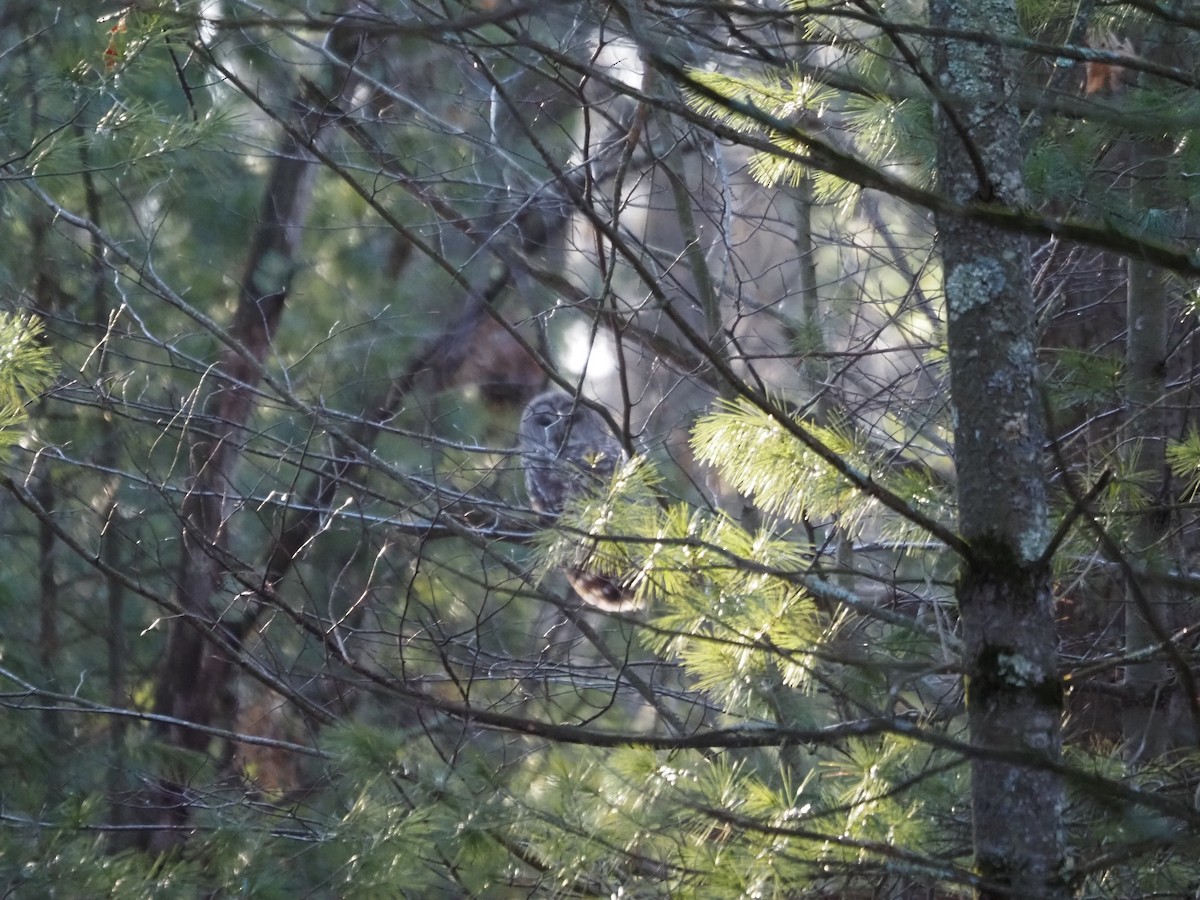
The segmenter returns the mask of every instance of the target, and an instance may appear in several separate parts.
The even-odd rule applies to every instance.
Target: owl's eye
[[[541,412],[532,417],[532,423],[536,426],[542,428],[547,428],[556,423],[559,418],[557,415],[547,412]]]

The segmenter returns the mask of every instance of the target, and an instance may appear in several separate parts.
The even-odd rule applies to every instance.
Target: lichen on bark
[[[980,308],[1002,294],[1006,281],[1003,269],[995,259],[985,257],[959,265],[947,278],[946,289],[949,317],[953,319]]]

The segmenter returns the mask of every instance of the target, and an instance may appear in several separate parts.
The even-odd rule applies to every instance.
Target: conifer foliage
[[[0,572],[0,885],[13,897],[1191,897],[1200,889],[1196,567],[1200,445],[1195,388],[1200,21],[1181,4],[1017,2],[580,2],[196,0],[47,4],[18,0],[0,8],[0,533],[7,551]],[[570,392],[621,460],[549,517],[530,507],[517,435],[522,408],[548,387]],[[583,569],[614,581],[632,600],[611,611],[583,604],[562,573]]]

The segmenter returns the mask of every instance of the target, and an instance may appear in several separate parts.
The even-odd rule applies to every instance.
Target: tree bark
[[[1168,306],[1165,285],[1155,267],[1135,258],[1128,260],[1128,326],[1126,350],[1125,410],[1132,434],[1138,436],[1132,445],[1134,467],[1151,495],[1149,512],[1134,510],[1130,540],[1135,570],[1163,568],[1165,543],[1169,530],[1169,517],[1163,510],[1166,464],[1163,403],[1166,389],[1167,325]],[[1169,748],[1168,720],[1160,700],[1169,682],[1170,668],[1161,654],[1127,665],[1124,679],[1132,697],[1122,716],[1126,756],[1131,761],[1147,760]],[[1130,655],[1142,654],[1165,636],[1168,607],[1165,583],[1127,584],[1125,650]],[[1154,164],[1149,160],[1141,161],[1147,166]]]
[[[1048,567],[1042,557],[1048,538],[1046,480],[1042,462],[1044,423],[1035,378],[1035,323],[1028,238],[975,223],[944,218],[938,221],[944,271],[958,479],[959,526],[969,549],[958,589],[968,680],[968,719],[973,745],[1028,758],[1029,763],[976,758],[971,761],[974,848],[977,868],[987,885],[979,890],[980,897],[1066,897],[1067,848],[1062,823],[1064,793],[1061,777],[1036,763],[1059,761],[1062,705]],[[1019,208],[1025,203],[1017,94],[1019,62],[1011,52],[993,44],[943,39],[937,44],[935,78],[942,95],[938,110],[938,171],[942,188],[958,202],[984,202]],[[1018,34],[1013,0],[982,0],[974,3],[934,0],[929,9],[934,26],[962,33]]]
[[[225,573],[226,519],[235,496],[232,490],[244,430],[255,406],[254,391],[260,380],[259,368],[268,357],[289,290],[316,169],[300,142],[285,134],[264,197],[259,226],[250,247],[231,331],[251,358],[227,350],[213,376],[214,386],[205,403],[205,420],[190,448],[191,482],[182,506],[183,536],[175,600],[185,614],[172,622],[163,666],[156,689],[154,713],[208,726],[231,714],[233,661],[213,648],[206,633],[214,630],[236,647],[254,623],[252,613],[232,621],[218,613],[213,602]],[[161,779],[144,800],[143,820],[159,829],[143,831],[143,846],[152,852],[166,852],[182,840],[191,809],[185,777]],[[204,753],[212,739],[202,731],[158,724],[158,738],[174,746]],[[300,131],[315,135],[321,120],[319,112],[311,111],[301,117]]]
[[[1169,569],[1171,520],[1166,446],[1169,427],[1166,414],[1170,302],[1165,278],[1159,268],[1137,257],[1129,257],[1127,264],[1126,342],[1124,392],[1126,426],[1129,431],[1130,470],[1146,491],[1145,508],[1130,507],[1129,551],[1132,569],[1139,574]],[[1171,668],[1165,651],[1126,665],[1125,680],[1131,698],[1123,713],[1125,756],[1132,762],[1143,762],[1171,748],[1167,697],[1170,691]],[[1168,229],[1175,201],[1164,186],[1167,173],[1164,160],[1171,155],[1173,141],[1141,141],[1129,139],[1128,146],[1132,208],[1143,210],[1159,228]],[[1139,578],[1140,584],[1126,584],[1125,650],[1132,657],[1166,640],[1171,630],[1169,589],[1164,582]],[[1169,58],[1159,26],[1150,28],[1140,50],[1147,59],[1172,63],[1183,62]]]

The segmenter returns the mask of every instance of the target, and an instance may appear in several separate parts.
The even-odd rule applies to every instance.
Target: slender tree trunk
[[[56,672],[59,662],[60,643],[59,626],[59,595],[55,552],[56,540],[53,530],[46,522],[40,524],[38,545],[39,600],[38,660],[46,683],[57,689]],[[53,514],[55,507],[56,492],[52,475],[47,471],[38,479],[35,491],[38,501],[44,509]],[[45,709],[42,715],[48,743],[56,748],[61,740],[60,713],[51,709]]]
[[[1146,490],[1149,509],[1130,509],[1132,525],[1129,537],[1132,567],[1139,572],[1166,569],[1171,518],[1167,512],[1166,412],[1169,305],[1166,282],[1158,268],[1138,258],[1127,259],[1127,329],[1124,392],[1126,426],[1129,430],[1130,467]],[[1122,724],[1126,757],[1135,762],[1148,759],[1168,749],[1171,741],[1166,699],[1171,672],[1163,653],[1126,666],[1125,682],[1131,698],[1123,713]],[[1143,579],[1126,587],[1125,646],[1127,654],[1138,654],[1161,642],[1170,629],[1168,589],[1162,580]],[[1133,207],[1153,214],[1165,223],[1174,198],[1164,195],[1165,159],[1173,151],[1171,142],[1128,141]],[[1170,59],[1161,43],[1160,27],[1151,27],[1141,48],[1144,57],[1164,64],[1181,64],[1184,60]]]
[[[1151,510],[1137,513],[1130,536],[1136,569],[1162,568],[1164,542],[1168,526],[1161,501],[1166,467],[1163,404],[1165,391],[1167,344],[1167,303],[1165,286],[1154,267],[1140,260],[1128,260],[1128,326],[1126,352],[1125,404],[1127,420],[1136,440],[1131,446],[1135,471],[1140,474],[1152,496],[1150,500]],[[1168,748],[1167,721],[1160,698],[1169,678],[1169,669],[1161,654],[1126,666],[1125,681],[1132,698],[1124,711],[1123,724],[1126,757],[1135,761],[1149,758]],[[1158,643],[1165,630],[1166,613],[1163,582],[1146,582],[1126,587],[1125,643],[1127,652],[1135,655]]]
[[[251,244],[231,330],[251,359],[228,350],[220,363],[203,411],[211,425],[199,429],[190,449],[192,480],[182,506],[183,536],[175,599],[184,614],[172,622],[154,702],[155,713],[202,725],[221,724],[232,715],[234,662],[212,647],[206,633],[211,629],[236,647],[254,624],[252,612],[239,619],[220,615],[214,602],[225,573],[223,555],[227,542],[226,519],[244,430],[255,407],[254,390],[260,380],[258,366],[267,360],[298,261],[296,257],[316,171],[302,144],[290,135],[284,135],[264,197],[259,227]],[[144,846],[153,852],[166,852],[181,841],[191,812],[185,776],[161,779],[144,803],[143,818],[160,829],[143,832]],[[172,745],[203,753],[212,741],[208,735],[192,729],[158,724],[155,729],[161,739]],[[298,126],[302,133],[315,135],[322,117],[315,111],[302,116]]]
[[[1044,425],[1035,378],[1035,325],[1028,239],[967,221],[946,218],[938,223],[945,279],[958,483],[959,527],[970,548],[958,589],[968,676],[968,716],[972,745],[1013,754],[1013,761],[977,756],[971,762],[975,865],[989,886],[979,892],[982,897],[1068,897],[1063,877],[1068,854],[1062,824],[1064,796],[1062,777],[1037,765],[1038,758],[1057,763],[1060,756],[1062,700],[1048,569],[1041,558],[1048,539],[1046,484],[1042,458]],[[946,97],[938,109],[938,170],[941,185],[957,202],[1024,204],[1019,116],[1012,98],[1016,95],[1018,60],[1001,46],[944,39],[937,46],[935,81]],[[955,32],[1017,33],[1013,0],[932,0],[932,24]]]

